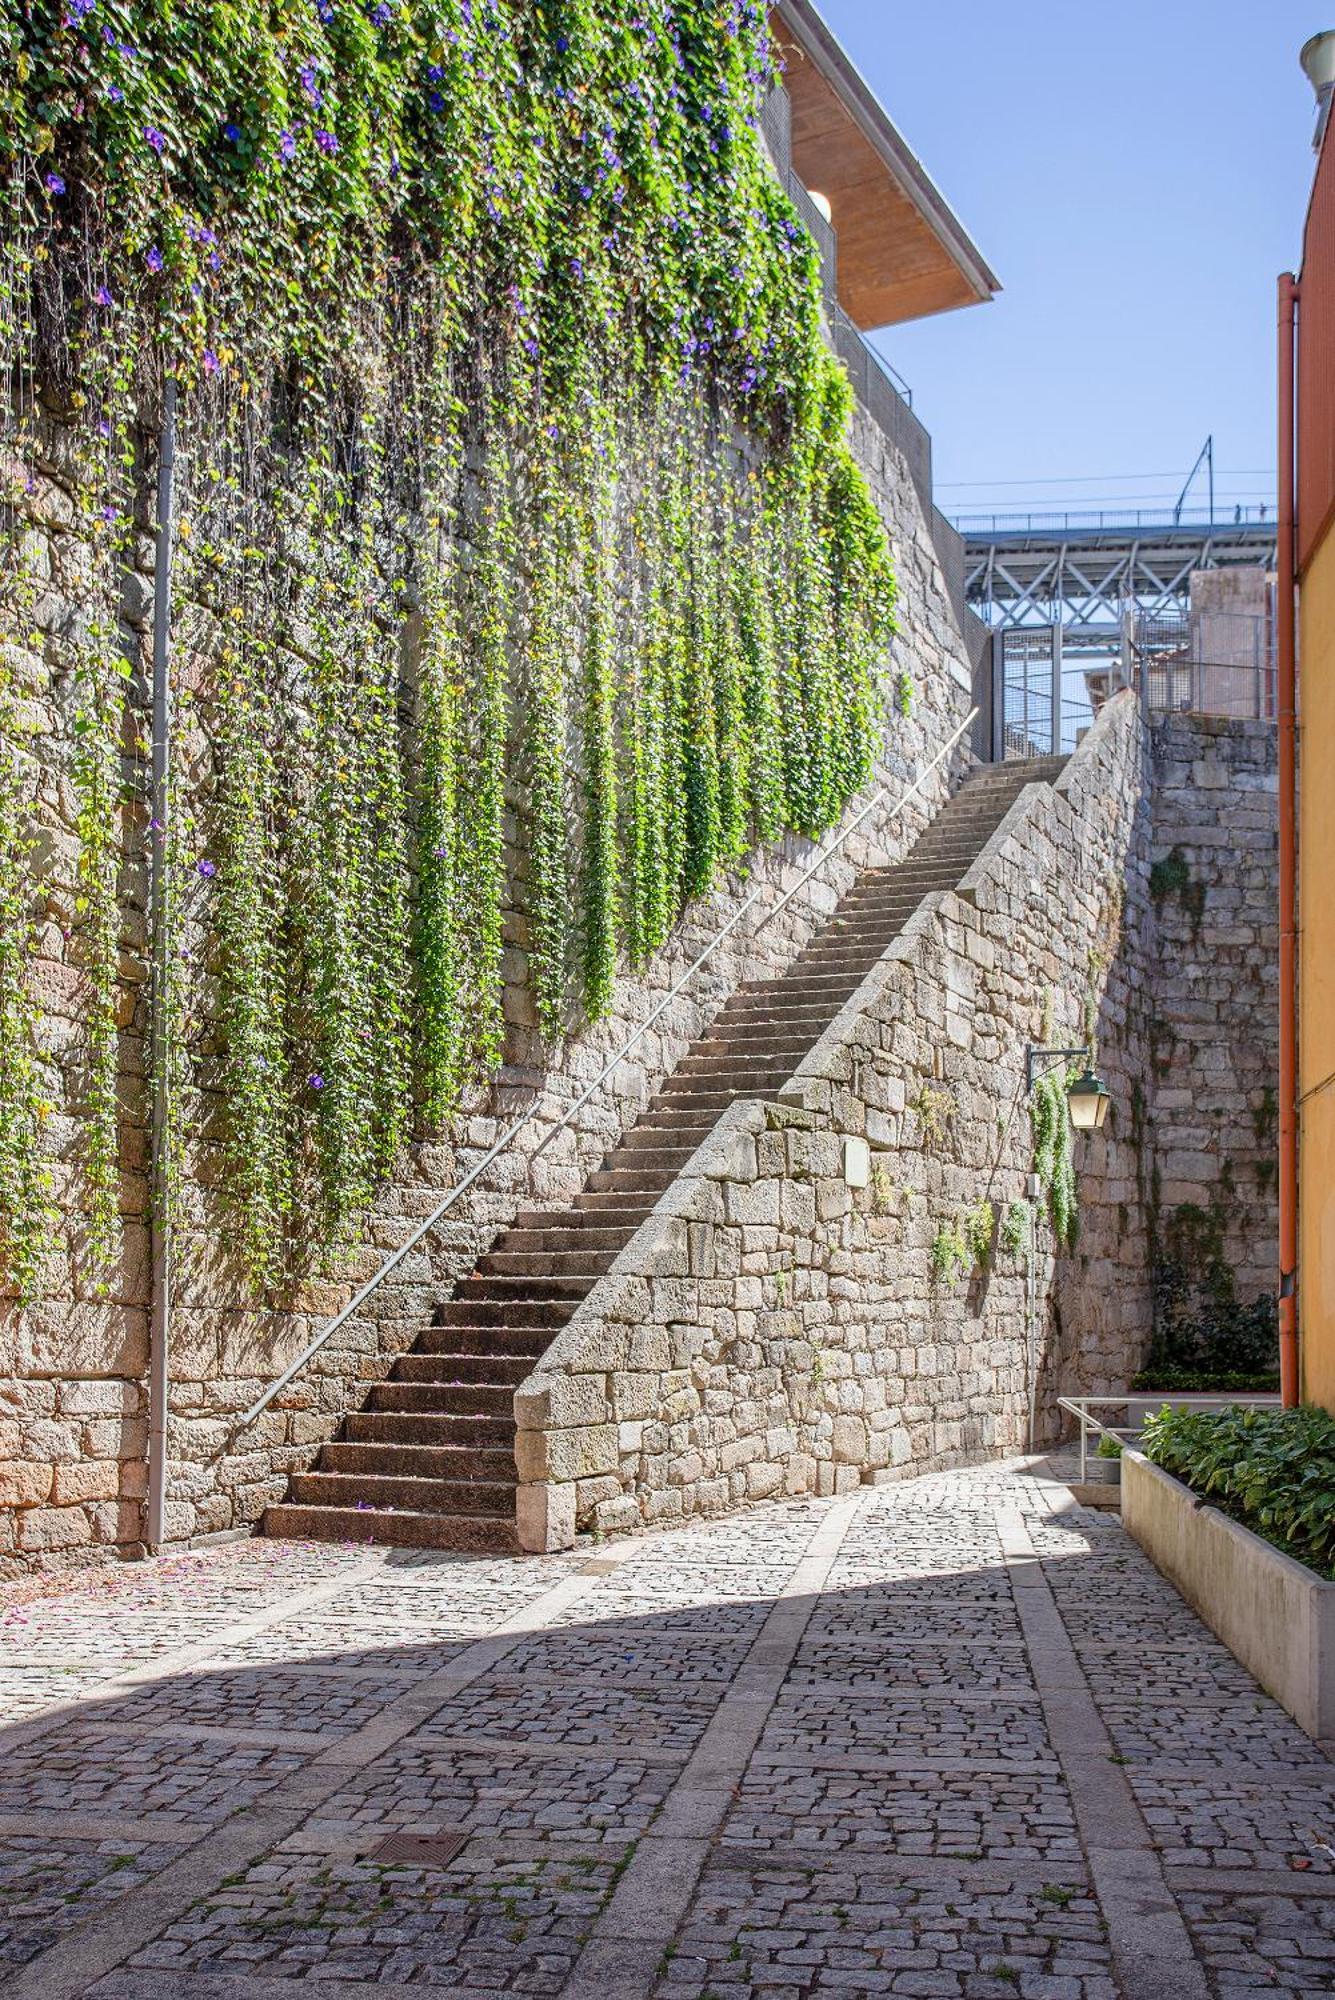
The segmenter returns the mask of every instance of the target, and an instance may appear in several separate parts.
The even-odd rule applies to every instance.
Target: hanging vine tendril
[[[439,1127],[506,1055],[506,983],[526,961],[539,1028],[549,1043],[610,1008],[620,960],[639,967],[666,943],[683,907],[760,842],[825,831],[871,772],[895,592],[885,532],[848,442],[849,386],[822,339],[818,254],[769,168],[758,125],[775,70],[762,0],[422,0],[363,5],[297,0],[145,15],[133,45],[111,0],[79,0],[61,11],[0,7],[0,161],[9,225],[0,271],[0,356],[22,395],[56,384],[77,471],[78,531],[98,581],[75,656],[71,783],[79,807],[74,952],[85,974],[82,1151],[91,1257],[104,1268],[115,1245],[126,794],[123,761],[130,670],[118,609],[163,370],[180,384],[181,550],[173,608],[189,780],[168,840],[180,910],[178,1040],[224,1192],[254,1281],[273,1284],[303,1230],[344,1239],[409,1133]],[[33,1017],[31,811],[0,835],[0,1027],[0,1195],[22,1212],[2,1247],[12,1280],[32,1286],[46,1217]],[[41,458],[30,426],[10,426],[18,537]],[[23,745],[18,702],[0,703],[0,778],[12,794]],[[11,592],[0,639],[17,644],[25,613]]]

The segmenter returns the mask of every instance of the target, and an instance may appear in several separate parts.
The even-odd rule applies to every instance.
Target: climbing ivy
[[[76,659],[77,955],[85,976],[84,1156],[91,1255],[104,1268],[115,1242],[123,821],[143,810],[125,763],[130,683],[119,620],[121,572],[134,558],[164,379],[179,385],[178,557],[173,605],[189,781],[164,842],[182,931],[173,955],[174,1029],[196,1108],[208,1104],[251,1273],[270,1283],[304,1219],[344,1235],[411,1129],[437,1127],[505,1053],[506,937],[526,954],[536,1018],[548,1041],[609,1008],[620,955],[640,966],[665,943],[682,909],[759,841],[824,831],[870,774],[879,713],[909,690],[882,682],[895,591],[884,528],[848,445],[849,385],[821,338],[819,256],[769,167],[758,126],[775,67],[762,0],[226,0],[131,11],[122,0],[0,1],[0,176],[9,220],[0,267],[0,360],[21,393],[6,426],[19,517],[41,464],[37,390],[64,413],[95,584]],[[0,1172],[16,1190],[39,1185],[29,1026],[0,1068]],[[0,971],[0,1004],[30,1018],[28,817],[0,850],[0,900],[21,919]],[[7,1263],[31,1275],[11,1225]]]

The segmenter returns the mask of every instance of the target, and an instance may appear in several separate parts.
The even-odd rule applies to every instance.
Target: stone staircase
[[[865,872],[783,975],[739,988],[568,1209],[522,1212],[437,1313],[433,1323],[322,1450],[313,1470],[293,1475],[288,1500],[267,1510],[263,1528],[269,1535],[377,1542],[468,1551],[516,1551],[513,1395],[554,1337],[613,1262],[728,1106],[739,1098],[771,1095],[788,1080],[927,895],[957,886],[1025,784],[1055,779],[1065,759],[1047,758],[984,768],[970,776],[899,865]]]

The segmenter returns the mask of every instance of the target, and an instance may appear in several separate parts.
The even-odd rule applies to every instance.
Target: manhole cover
[[[393,1864],[444,1869],[459,1854],[470,1836],[463,1832],[450,1832],[429,1836],[395,1835],[387,1838],[367,1856],[371,1860]]]

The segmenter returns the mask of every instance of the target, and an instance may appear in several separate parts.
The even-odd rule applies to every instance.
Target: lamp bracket
[[[1046,1073],[1060,1063],[1068,1063],[1077,1059],[1082,1060],[1088,1065],[1092,1060],[1092,1048],[1088,1044],[1072,1048],[1053,1048],[1028,1045],[1026,1053],[1026,1085],[1028,1093],[1032,1091],[1040,1075]]]

